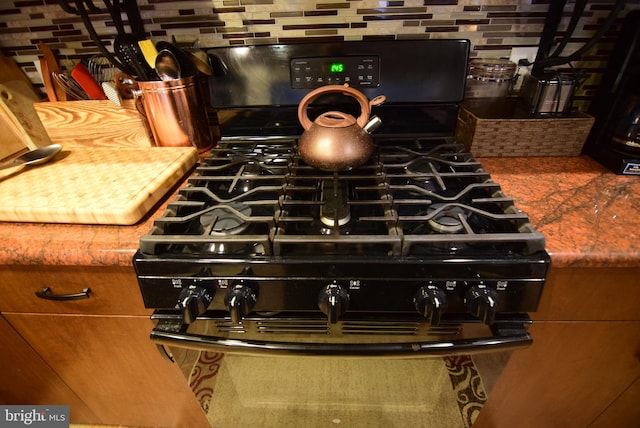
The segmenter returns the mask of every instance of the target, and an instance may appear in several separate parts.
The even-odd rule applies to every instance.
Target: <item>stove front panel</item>
[[[395,313],[416,314],[416,297],[423,287],[434,287],[445,292],[446,309],[443,313],[469,313],[469,292],[474,289],[488,289],[495,294],[495,312],[525,312],[536,311],[549,263],[548,256],[539,254],[531,257],[501,260],[487,258],[447,260],[436,258],[387,259],[372,257],[368,261],[345,257],[316,259],[303,253],[296,257],[276,258],[248,261],[229,258],[196,262],[190,260],[150,258],[138,253],[135,263],[145,307],[157,309],[173,309],[179,301],[182,291],[191,287],[206,290],[214,296],[207,309],[229,313],[225,298],[230,289],[237,285],[251,288],[257,299],[253,311],[258,313],[303,312],[320,314],[318,300],[327,286],[341,287],[348,295],[348,307],[345,313]]]

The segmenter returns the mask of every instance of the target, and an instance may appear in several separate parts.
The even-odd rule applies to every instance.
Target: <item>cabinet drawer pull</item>
[[[53,294],[52,290],[48,287],[44,287],[41,291],[35,292],[36,296],[43,299],[51,300],[64,301],[75,300],[86,299],[90,297],[90,288],[84,288],[81,293],[61,294],[59,295]]]

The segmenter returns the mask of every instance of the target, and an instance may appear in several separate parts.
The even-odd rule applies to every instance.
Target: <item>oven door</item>
[[[251,426],[272,427],[297,426],[313,427],[342,426],[392,427],[471,426],[482,406],[492,385],[508,360],[511,350],[528,346],[533,341],[527,331],[530,320],[526,314],[511,314],[507,317],[497,316],[491,328],[468,317],[446,317],[436,328],[411,315],[402,318],[380,315],[369,317],[346,317],[336,324],[328,324],[325,316],[310,314],[252,314],[244,318],[242,324],[232,324],[228,315],[207,312],[190,325],[184,325],[179,313],[156,311],[153,316],[156,326],[150,335],[165,355],[180,365],[213,427]]]

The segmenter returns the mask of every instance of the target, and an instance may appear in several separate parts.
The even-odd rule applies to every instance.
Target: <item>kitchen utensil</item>
[[[155,61],[155,66],[156,72],[161,80],[165,81],[179,79],[181,76],[181,67],[173,53],[166,49],[162,49],[157,55]]]
[[[172,34],[172,44],[182,50],[186,54],[187,58],[198,71],[208,76],[213,75],[213,72],[210,59],[207,53],[200,48],[200,42],[198,39],[194,42],[190,43],[178,43],[175,37]]]
[[[213,71],[211,66],[209,63],[209,59],[206,53],[199,50],[195,51],[189,50],[185,50],[185,54],[198,71],[208,76],[213,75]]]
[[[119,72],[114,77],[114,82],[120,94],[121,98],[126,99],[130,99],[134,98],[134,92],[140,89],[139,88],[137,82],[129,75],[125,73]]]
[[[138,40],[138,44],[148,65],[151,67],[155,67],[155,63],[158,52],[155,46],[151,40],[148,39]]]
[[[40,63],[40,67],[42,75],[43,84],[44,84],[48,99],[50,102],[54,102],[58,101],[56,90],[56,84],[53,80],[51,71],[49,70],[49,66],[47,60],[43,57],[39,58]]]
[[[76,15],[80,17],[91,39],[96,45],[104,56],[115,66],[122,71],[129,74],[136,74],[135,70],[130,67],[115,55],[110,52],[103,43],[103,38],[98,35],[90,19],[90,15],[102,15],[108,12],[112,19],[118,35],[125,35],[124,24],[122,20],[119,1],[112,2],[108,0],[103,1],[108,9],[101,9],[95,6],[92,0],[59,0],[59,4],[65,12]],[[144,38],[145,34],[143,23],[139,11],[136,0],[123,0],[122,5],[126,11],[129,26],[136,40]]]
[[[69,100],[86,100],[90,98],[83,89],[72,77],[67,74],[63,72],[52,72],[52,76],[53,80],[59,87],[63,89]]]
[[[126,34],[124,27],[125,23],[122,19],[122,12],[125,11],[127,19],[126,22],[130,28],[130,33],[134,35],[137,39],[142,39],[146,36],[144,26],[137,3],[137,0],[116,0],[112,1],[108,0],[104,0],[105,5],[110,15],[117,30],[118,34]],[[96,11],[101,11],[97,7]],[[93,0],[87,0],[89,3]]]
[[[136,37],[130,34],[117,35],[114,41],[114,51],[123,63],[127,65],[127,68],[133,70],[135,75],[140,80],[157,80],[155,72],[149,65],[145,59]]]
[[[41,41],[39,43],[39,47],[43,54],[45,60],[47,64],[48,71],[53,74],[61,71],[61,69],[57,57],[46,43]],[[56,101],[67,101],[67,95],[63,87],[57,85],[53,85],[56,95]]]
[[[169,42],[164,41],[160,41],[156,43],[156,48],[159,52],[163,50],[167,50],[171,52],[174,56],[177,62],[180,66],[181,72],[181,76],[184,77],[192,76],[197,73],[197,69],[193,62],[188,57],[184,50]]]
[[[94,56],[86,61],[86,66],[93,77],[98,83],[108,82],[113,80],[115,75],[119,70],[112,64],[111,64],[107,58],[100,56]]]
[[[104,92],[98,83],[93,77],[85,65],[80,62],[74,66],[71,72],[71,76],[91,99],[96,100],[103,100],[107,98]]]
[[[307,94],[301,101],[298,108],[298,119],[305,130],[300,138],[298,145],[301,157],[306,163],[319,169],[340,171],[351,169],[366,162],[373,152],[373,142],[371,136],[364,130],[379,126],[380,119],[376,117],[372,124],[368,125],[371,106],[378,105],[385,101],[386,97],[380,96],[375,98],[370,102],[364,94],[352,87],[337,85],[328,85],[316,89]],[[310,103],[319,96],[327,93],[339,93],[350,96],[356,99],[360,105],[361,114],[357,119],[349,114],[337,111],[329,111],[322,114],[312,123],[307,114],[307,108]]]
[[[54,158],[61,150],[62,146],[58,144],[54,144],[33,150],[32,150],[23,154],[11,161],[0,165],[0,170],[13,169],[9,174],[3,173],[3,177],[14,174],[27,166],[39,165],[47,162]]]
[[[101,86],[105,94],[109,100],[118,106],[122,106],[122,99],[115,83],[113,82],[102,82]]]
[[[142,40],[146,35],[144,25],[137,2],[137,0],[122,0],[122,4],[127,16],[127,20],[132,34]]]

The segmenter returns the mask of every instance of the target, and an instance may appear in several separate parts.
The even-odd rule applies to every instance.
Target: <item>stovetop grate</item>
[[[271,138],[258,140],[223,140],[202,163],[162,216],[156,219],[151,233],[141,238],[141,252],[148,254],[178,254],[194,256],[295,257],[330,255],[397,257],[403,256],[495,254],[507,257],[532,254],[544,250],[544,237],[533,229],[526,215],[515,208],[512,200],[504,195],[499,187],[464,148],[449,138],[376,139],[376,152],[364,166],[345,172],[320,171],[304,164],[297,154],[295,138]]]

